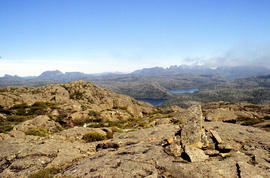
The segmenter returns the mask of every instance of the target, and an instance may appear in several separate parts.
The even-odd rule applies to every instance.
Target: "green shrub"
[[[56,103],[46,102],[35,102],[33,105],[32,104],[28,113],[30,115],[42,115],[47,114],[47,109],[49,108],[53,109],[57,109],[58,108]]]
[[[17,104],[12,106],[10,109],[14,110],[19,109],[23,109],[28,108],[28,105],[25,103],[21,103],[23,104]]]
[[[127,106],[114,106],[113,109],[116,109],[127,110]]]
[[[38,171],[38,172],[31,175],[30,178],[53,178],[55,174],[61,173],[59,172],[62,171],[58,168],[57,168],[51,167],[53,168],[46,168],[40,171]]]
[[[125,126],[127,123],[127,121],[108,121],[108,127],[112,127],[125,128]]]
[[[76,126],[83,126],[86,122],[88,120],[81,118],[83,119],[77,119],[72,121],[72,123]]]
[[[111,129],[113,132],[124,133],[124,131],[123,130],[116,127],[112,127]]]
[[[49,134],[47,129],[30,129],[25,132],[26,135],[30,135],[44,137],[48,136]]]
[[[90,116],[94,116],[95,117],[100,116],[100,113],[96,111],[92,110],[90,110],[88,114]]]
[[[1,124],[0,129],[0,133],[5,133],[11,131],[13,128],[13,126],[9,125],[4,125],[2,126]]]
[[[14,110],[12,111],[14,112],[18,115],[27,115],[27,110],[29,106],[27,104],[23,103],[21,104],[17,104],[11,107],[10,110]]]
[[[172,118],[170,122],[175,125],[179,125],[184,123],[183,122],[177,119],[173,118]]]
[[[12,114],[11,113],[8,109],[3,108],[5,107],[0,106],[0,113],[8,114]]]
[[[83,93],[82,93],[78,91],[77,91],[72,94],[70,96],[71,99],[82,99],[83,97]]]
[[[270,116],[266,116],[265,115],[264,120],[270,120]]]
[[[14,122],[21,122],[31,119],[31,117],[27,116],[14,115],[10,115],[8,116],[7,117],[7,121]]]
[[[47,112],[46,108],[35,106],[33,106],[29,109],[31,110],[27,113],[30,115],[43,115],[47,113]]]
[[[263,122],[263,120],[261,119],[253,118],[245,117],[242,117],[238,118],[238,121],[241,121],[241,125],[249,126],[257,124]]]
[[[148,122],[142,122],[138,124],[140,125],[138,126],[142,127],[146,127],[147,123]]]
[[[51,107],[52,109],[52,106],[54,110],[54,107],[57,107],[57,104],[52,102],[36,102],[31,106],[34,107],[39,107],[46,108]]]
[[[106,138],[108,139],[112,139],[114,135],[114,133],[109,131],[109,132],[106,133]]]
[[[88,133],[84,135],[83,135],[82,139],[86,141],[87,142],[92,142],[104,140],[106,139],[106,135],[96,132],[90,132]]]

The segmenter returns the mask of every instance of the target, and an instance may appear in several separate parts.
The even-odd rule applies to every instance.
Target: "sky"
[[[129,72],[141,68],[159,66],[167,67],[171,65],[194,64],[200,65],[204,64],[211,65],[238,65],[245,64],[270,66],[270,0],[265,0],[0,0],[0,76],[7,74],[25,76],[38,75],[44,71],[57,69],[66,72],[78,71],[86,73],[117,72]]]

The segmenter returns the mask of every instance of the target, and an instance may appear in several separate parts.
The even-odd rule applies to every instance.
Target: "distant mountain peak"
[[[58,70],[53,70],[55,71],[46,71],[42,73],[39,77],[40,78],[55,78],[56,76],[60,76],[64,75],[64,73]]]

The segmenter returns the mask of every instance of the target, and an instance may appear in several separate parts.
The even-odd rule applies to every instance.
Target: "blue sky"
[[[93,73],[113,71],[129,72],[143,67],[211,63],[215,65],[226,57],[227,63],[245,63],[245,59],[250,61],[257,58],[270,61],[269,57],[270,43],[270,0],[264,0],[0,0],[0,76],[6,74],[37,75],[46,70],[79,71],[87,73]]]

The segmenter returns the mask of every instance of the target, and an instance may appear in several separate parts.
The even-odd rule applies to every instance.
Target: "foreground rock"
[[[181,157],[175,157],[166,153],[161,145],[161,141],[168,140],[174,137],[177,127],[168,125],[164,125],[152,128],[117,136],[112,142],[119,143],[120,147],[117,149],[108,149],[102,150],[93,155],[83,159],[76,164],[63,170],[60,175],[76,177],[92,177],[96,176],[107,177],[118,177],[149,176],[156,177],[160,176],[173,177],[238,177],[240,168],[242,176],[247,169],[251,169],[255,176],[270,177],[269,169],[270,167],[269,159],[270,159],[268,152],[270,147],[269,133],[256,129],[251,132],[250,128],[237,125],[218,123],[206,123],[205,128],[220,133],[223,141],[235,146],[235,150],[225,159],[219,155],[211,157],[203,156],[201,160],[189,163]],[[194,150],[200,148],[191,148]],[[199,152],[202,153],[201,149]]]
[[[12,137],[7,134],[1,134],[1,138],[5,137],[1,142],[0,152],[1,154],[0,177],[26,177],[40,170],[50,167],[56,167],[62,169],[58,176],[83,177],[93,177],[97,176],[106,177],[118,177],[149,176],[156,177],[160,176],[169,177],[236,177],[240,174],[245,175],[248,170],[252,170],[253,175],[265,177],[269,177],[270,161],[269,151],[270,149],[270,133],[254,128],[218,122],[203,123],[205,130],[212,130],[218,133],[223,143],[234,146],[229,155],[224,158],[219,154],[215,154],[211,156],[203,156],[201,160],[196,160],[189,163],[183,155],[179,155],[173,156],[167,153],[165,149],[168,145],[175,143],[179,127],[174,125],[161,125],[151,128],[128,133],[117,133],[113,139],[98,142],[86,143],[81,140],[82,135],[89,131],[93,131],[93,128],[84,128],[80,127],[63,131],[49,138],[38,137],[34,136],[26,136],[22,138],[16,137]],[[191,156],[195,151],[197,159],[205,151],[196,147],[186,147],[185,152]],[[97,129],[96,132],[102,132],[102,129]],[[74,138],[68,138],[73,134]]]

